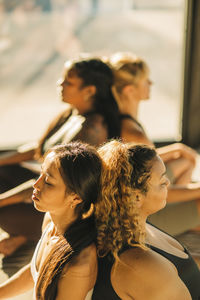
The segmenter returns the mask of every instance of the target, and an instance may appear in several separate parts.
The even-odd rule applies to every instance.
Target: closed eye
[[[50,186],[52,186],[52,184],[46,181],[45,180],[45,184],[46,184]]]
[[[162,183],[160,184],[163,186],[168,185],[168,180],[166,180]]]
[[[72,85],[72,83],[70,81],[66,80],[62,83],[67,86]]]

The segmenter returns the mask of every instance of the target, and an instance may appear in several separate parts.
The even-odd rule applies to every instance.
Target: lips
[[[34,191],[33,190],[32,199],[34,201],[39,201],[39,199],[37,193]]]

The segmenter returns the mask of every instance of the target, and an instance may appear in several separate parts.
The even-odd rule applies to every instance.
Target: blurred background
[[[167,140],[179,140],[181,136],[183,74],[185,30],[186,1],[182,0],[57,0],[0,0],[0,147],[19,144],[37,139],[48,123],[63,107],[56,92],[56,82],[62,72],[64,61],[82,52],[89,52],[95,55],[106,55],[116,51],[131,51],[144,58],[149,65],[151,72],[150,76],[153,82],[151,97],[148,103],[144,103],[140,112],[140,118],[150,136],[154,141]]]

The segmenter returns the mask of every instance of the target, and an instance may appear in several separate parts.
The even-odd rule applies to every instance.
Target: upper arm
[[[176,159],[182,156],[190,160],[194,163],[195,163],[197,155],[196,151],[189,147],[183,144],[179,143],[175,143],[165,146],[161,147],[157,149],[158,154],[160,155],[164,162],[174,159]]]
[[[166,162],[170,160],[179,158],[181,154],[179,149],[173,144],[169,145],[161,147],[160,147],[156,149],[158,154],[159,154],[163,161]]]
[[[0,289],[0,299],[5,299],[10,298],[23,293],[33,288],[34,284],[33,278],[31,273],[30,264],[28,264],[21,269],[15,274],[8,279],[8,280],[1,284]]]
[[[67,272],[60,280],[58,284],[58,293],[56,299],[57,300],[69,299],[84,300],[86,297],[88,293],[94,286],[96,279],[96,272],[90,274],[86,274],[86,272],[80,270],[79,272],[75,273],[71,272]]]
[[[56,299],[57,300],[69,299],[84,300],[86,297],[89,291],[93,288],[96,281],[97,273],[97,264],[96,249],[94,246],[90,246],[91,251],[90,251],[89,255],[82,254],[71,263],[66,265],[59,280],[58,285],[58,291]]]
[[[35,148],[31,149],[30,149],[23,152],[15,151],[6,152],[1,154],[0,159],[0,165],[7,165],[20,163],[20,162],[29,160],[33,159],[35,152]]]
[[[115,271],[112,276],[112,280],[113,286],[117,292],[119,296],[124,297],[128,297],[135,300],[139,299],[158,300],[162,299],[163,300],[191,300],[190,294],[188,290],[178,275],[176,268],[167,260],[155,252],[152,256],[146,253],[143,257],[136,259],[130,263],[126,265],[129,261],[127,259],[125,264],[118,264]]]

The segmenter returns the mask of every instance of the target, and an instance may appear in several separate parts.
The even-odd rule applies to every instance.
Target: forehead
[[[76,69],[72,68],[66,68],[65,66],[64,71],[64,77],[73,78],[77,79],[81,79],[78,75],[78,71],[77,73]]]
[[[151,170],[151,179],[154,180],[160,179],[162,175],[166,172],[166,169],[164,164],[162,160],[159,156],[155,156],[157,157],[153,160],[153,164]]]
[[[81,85],[83,83],[83,79],[77,75],[76,71],[72,70],[65,70],[64,74],[64,78],[71,81],[72,82],[78,84],[76,85]]]
[[[50,176],[54,177],[59,175],[60,177],[59,166],[59,161],[57,157],[55,152],[51,151],[53,152],[48,153],[44,160],[43,165],[42,163],[42,168],[43,172],[47,172]]]
[[[138,77],[140,81],[145,81],[149,79],[149,72],[144,70],[144,71],[140,73],[139,77]]]
[[[68,77],[73,78],[79,78],[78,75],[78,74],[76,70],[72,68],[73,69],[70,68],[68,69],[65,70],[65,71]]]

